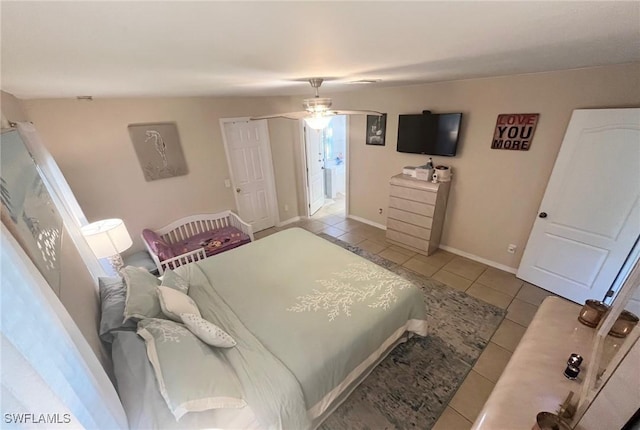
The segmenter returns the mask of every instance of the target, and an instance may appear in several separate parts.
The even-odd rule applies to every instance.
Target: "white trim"
[[[640,260],[640,240],[635,242],[635,244],[629,254],[618,275],[612,284],[611,289],[614,293],[614,295],[610,297],[604,297],[603,302],[610,304],[618,294],[620,291],[624,282],[626,281],[634,266],[637,265]]]
[[[252,122],[258,122],[265,133],[266,143],[265,147],[266,151],[263,165],[266,175],[267,190],[269,194],[268,204],[269,202],[269,214],[273,224],[267,228],[272,227],[279,223],[279,209],[277,199],[277,195],[275,183],[275,176],[273,166],[270,137],[267,120],[257,120]],[[229,153],[228,144],[225,132],[225,123],[244,122],[249,123],[249,117],[240,117],[238,118],[220,118],[219,120],[224,149],[228,167],[230,178],[232,185],[232,192],[236,206],[239,215],[242,216],[239,211],[238,197],[235,191],[235,180]]]
[[[347,217],[348,218],[367,224],[386,231],[387,227],[386,226],[367,219],[357,216],[349,214]]]
[[[300,142],[300,149],[301,173],[303,189],[303,196],[304,212],[302,216],[309,218],[309,199],[307,163],[306,156],[306,142],[305,127],[305,123],[302,118],[299,122]]]
[[[282,227],[287,225],[301,220],[301,218],[300,216],[296,216],[281,222],[280,221],[277,225],[276,223],[276,227]]]
[[[498,269],[506,272],[514,274],[517,272],[517,268],[510,267],[503,264],[492,261],[475,255],[470,253],[465,252],[449,246],[444,245],[440,245],[439,248],[457,255],[462,256],[467,258],[478,262]]]
[[[345,180],[345,214],[347,217],[350,213],[350,196],[351,194],[349,186],[350,186],[350,142],[349,138],[350,134],[350,116],[345,114]],[[366,115],[365,117],[365,124],[366,122]]]
[[[304,119],[300,119],[299,122],[300,140],[301,146],[301,162],[300,167],[304,190],[303,195],[304,213],[300,215],[303,218],[310,218],[309,198],[308,175],[307,169],[306,146],[305,123]],[[349,187],[350,183],[350,158],[349,139],[350,115],[341,115],[345,117],[345,215],[348,215],[350,210],[350,191]],[[380,228],[378,223],[376,226]]]

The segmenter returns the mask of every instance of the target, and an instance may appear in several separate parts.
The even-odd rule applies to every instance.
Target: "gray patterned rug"
[[[321,426],[320,430],[354,430],[431,429],[489,341],[507,312],[447,286],[439,282],[412,272],[390,261],[320,232],[320,237],[359,255],[411,281],[424,292],[429,324],[429,334],[425,337],[416,336],[395,348],[373,371]]]

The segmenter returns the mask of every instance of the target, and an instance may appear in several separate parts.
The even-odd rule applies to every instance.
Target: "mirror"
[[[631,312],[637,313],[636,301],[640,302],[640,260],[637,260],[606,315],[601,321],[597,328],[592,348],[591,361],[581,391],[577,410],[573,418],[574,425],[581,419],[590,404],[595,398],[598,393],[607,382],[627,353],[640,338],[640,325],[635,325],[624,338],[609,334],[614,327],[614,333],[620,331],[621,326],[618,320],[628,306]]]
[[[0,143],[0,184],[1,214],[3,223],[20,242],[23,248],[55,292],[59,295],[60,283],[60,251],[62,244],[63,222],[40,172],[17,130],[3,131]]]

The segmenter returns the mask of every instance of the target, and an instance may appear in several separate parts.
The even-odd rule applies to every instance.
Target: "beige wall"
[[[369,146],[364,144],[365,120],[364,116],[352,116],[350,120],[350,214],[385,225],[388,202],[388,179],[407,165],[422,165],[428,156],[396,153],[398,114],[419,113],[426,108],[435,112],[463,112],[463,121],[457,157],[433,157],[436,164],[453,165],[454,176],[442,241],[443,245],[513,268],[518,266],[572,111],[582,108],[640,107],[640,63],[635,64],[485,79],[465,80],[396,88],[374,89],[349,93],[331,94],[334,106],[351,109],[373,109],[388,113],[386,147]],[[491,150],[490,146],[497,116],[502,113],[541,113],[530,151]],[[506,249],[511,242],[519,247],[515,255],[507,254]],[[383,215],[378,214],[378,208],[383,208]]]
[[[15,122],[19,122],[28,121],[28,118],[25,111],[24,111],[22,102],[11,94],[0,90],[0,107],[2,114],[3,119],[5,118],[9,121]],[[4,124],[2,128],[5,128]]]
[[[224,187],[224,181],[229,175],[220,128],[219,119],[257,115],[290,110],[290,98],[221,98],[193,97],[189,98],[147,98],[82,101],[72,99],[24,100],[27,113],[36,126],[68,181],[89,221],[111,217],[123,218],[134,240],[131,251],[144,249],[139,236],[143,228],[158,228],[181,217],[201,213],[212,213],[236,207],[232,189]],[[145,181],[127,130],[129,123],[176,121],[189,172],[188,175],[149,182]],[[295,171],[291,134],[295,129],[290,121],[278,120],[269,123],[280,218],[284,220],[297,215],[297,191],[292,179]]]
[[[640,63],[628,65],[450,82],[332,94],[334,106],[355,109],[374,109],[388,113],[386,147],[364,145],[365,116],[352,116],[349,121],[350,159],[349,189],[351,214],[382,224],[386,223],[389,178],[400,171],[403,166],[424,164],[426,156],[395,152],[398,114],[421,112],[424,108],[439,112],[464,112],[458,155],[454,158],[436,157],[434,162],[453,166],[454,175],[442,244],[513,269],[518,266],[567,125],[573,109],[640,106]],[[28,114],[40,131],[71,185],[90,220],[112,216],[124,218],[136,241],[134,249],[143,248],[137,237],[144,227],[159,227],[179,217],[199,212],[212,212],[235,207],[232,191],[222,184],[228,173],[218,122],[219,118],[263,114],[297,109],[303,97],[261,98],[201,98],[120,99],[87,101],[67,100],[31,100],[23,102]],[[190,173],[186,176],[150,182],[145,182],[127,132],[129,123],[176,120]],[[269,120],[280,217],[283,221],[304,213],[304,184],[299,129],[294,121]],[[540,113],[540,120],[530,151],[491,150],[490,145],[496,118],[499,113]],[[506,249],[511,242],[519,247],[515,255],[507,254]]]

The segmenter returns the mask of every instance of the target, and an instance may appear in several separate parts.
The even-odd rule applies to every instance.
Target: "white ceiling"
[[[382,79],[376,86],[404,85],[425,82],[535,72],[640,61],[640,2],[328,2],[113,2],[1,2],[2,89],[22,98],[92,96],[99,97],[197,95],[234,96],[312,94],[305,77],[335,77],[322,86],[327,92],[362,88],[348,82],[361,79]]]

